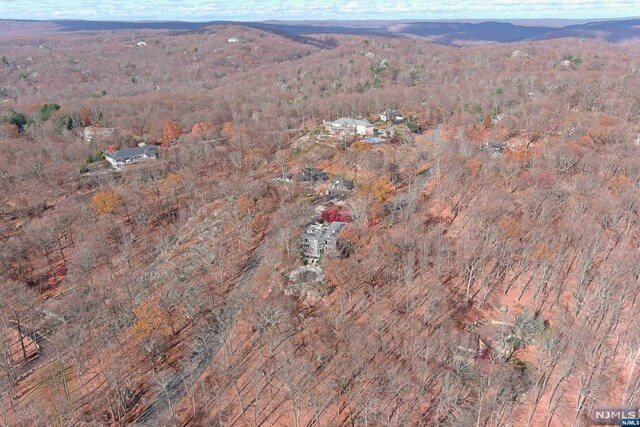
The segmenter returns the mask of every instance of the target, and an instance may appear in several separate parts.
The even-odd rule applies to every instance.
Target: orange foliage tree
[[[174,330],[172,330],[171,318],[168,312],[162,308],[156,299],[150,299],[143,302],[133,309],[133,312],[136,318],[133,328],[135,335],[143,339],[147,338],[156,333],[163,335],[167,335]]]
[[[483,124],[483,128],[485,129],[489,129],[491,127],[492,121],[492,117],[491,113],[487,113],[484,120]]]
[[[92,205],[96,212],[102,214],[109,213],[113,211],[117,205],[119,200],[117,194],[111,191],[102,191],[95,194],[92,199]]]
[[[367,194],[371,194],[377,201],[381,201],[385,200],[390,193],[394,190],[394,186],[388,177],[384,176],[377,179],[371,183],[363,185],[360,190]]]
[[[16,125],[12,124],[4,124],[0,125],[0,138],[17,138],[19,135],[19,129]]]
[[[84,127],[89,126],[91,126],[93,123],[92,115],[90,111],[86,107],[82,109],[80,113],[80,126]]]
[[[466,165],[471,174],[476,175],[480,170],[482,165],[479,159],[469,159],[466,163]]]
[[[261,234],[265,230],[266,226],[266,221],[264,217],[260,213],[256,213],[253,218],[251,222],[251,228],[253,233],[257,235],[257,234]]]
[[[608,180],[608,188],[613,191],[619,190],[620,189],[630,184],[630,180],[628,176],[624,175],[618,175],[613,177]]]
[[[368,143],[361,141],[357,141],[350,146],[354,149],[368,151],[372,149],[372,145]]]
[[[162,181],[159,186],[159,189],[164,192],[171,192],[177,190],[180,186],[183,181],[183,177],[181,175],[174,173],[169,173]]]
[[[162,130],[162,135],[163,143],[167,143],[170,142],[175,141],[179,138],[183,131],[181,125],[174,121],[168,120],[164,122]]]
[[[222,132],[225,137],[230,138],[233,136],[234,132],[234,127],[232,122],[225,122],[223,126]]]
[[[471,126],[466,128],[464,132],[464,136],[468,139],[478,144],[480,144],[484,142],[486,138],[487,134],[487,128],[475,126]]]
[[[213,124],[209,122],[203,122],[205,121],[196,123],[192,126],[191,133],[195,136],[201,136],[206,133],[211,131],[213,128]]]
[[[532,155],[531,153],[523,149],[519,149],[506,149],[504,153],[506,158],[518,163],[522,163],[527,161],[531,159]]]
[[[507,237],[513,239],[519,238],[523,236],[524,232],[520,223],[517,219],[509,217],[499,219],[498,224],[500,231]]]
[[[244,217],[255,210],[255,202],[245,195],[241,195],[237,201],[237,207],[240,217]]]

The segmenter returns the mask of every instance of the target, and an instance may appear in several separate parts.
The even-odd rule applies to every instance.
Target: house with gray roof
[[[302,181],[310,181],[313,185],[317,182],[325,181],[329,179],[329,175],[325,172],[317,169],[309,168],[305,168],[300,177]]]
[[[352,135],[355,134],[363,136],[369,136],[373,135],[374,127],[368,120],[359,118],[357,119],[343,117],[333,121],[325,121],[323,124],[326,129],[333,133],[340,133],[348,135]]]
[[[117,170],[123,169],[125,165],[139,162],[150,159],[157,159],[157,147],[154,145],[145,145],[138,147],[121,149],[111,153],[105,153],[105,159]]]
[[[337,194],[344,193],[351,190],[355,188],[354,182],[342,176],[334,176],[331,180],[329,184],[329,189],[327,190],[327,194]]]
[[[337,238],[340,232],[346,227],[347,223],[337,221],[329,223],[315,223],[308,226],[301,237],[301,245],[304,257],[309,260],[317,260],[325,252],[336,252]]]

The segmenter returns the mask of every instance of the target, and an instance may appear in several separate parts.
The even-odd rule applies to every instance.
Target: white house
[[[228,39],[228,43],[238,43],[242,40],[240,38],[236,37],[232,37]]]
[[[105,153],[105,158],[115,169],[119,170],[128,164],[135,163],[149,159],[157,159],[157,147],[153,145],[147,145],[139,147],[129,148],[119,150],[112,153]]]
[[[369,136],[373,135],[374,127],[367,119],[356,119],[343,117],[331,122],[326,121],[323,123],[326,129],[334,133],[355,134],[363,136]]]

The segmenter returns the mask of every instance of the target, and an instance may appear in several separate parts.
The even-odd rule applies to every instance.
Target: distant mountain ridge
[[[443,44],[460,44],[460,42],[493,42],[504,43],[531,40],[539,40],[574,37],[599,39],[609,42],[616,43],[640,38],[640,19],[630,19],[617,21],[600,21],[574,25],[570,25],[557,28],[544,26],[531,26],[517,25],[505,22],[459,23],[425,22],[406,24],[404,28],[397,33],[401,34],[424,37]]]
[[[275,21],[253,22],[217,21],[201,22],[171,21],[149,21],[145,22],[65,20],[37,21],[4,20],[0,22],[17,24],[28,23],[32,25],[40,23],[50,30],[59,31],[112,31],[134,29],[140,29],[186,31],[200,31],[212,26],[233,24],[241,25],[290,37],[317,34],[336,34],[393,37],[419,37],[428,39],[439,44],[454,45],[485,43],[504,43],[533,40],[540,40],[573,37],[599,39],[607,42],[616,43],[640,39],[640,18],[584,22],[568,25],[558,26],[559,20],[549,20],[551,25],[543,25],[544,20],[530,21],[541,25],[524,25],[522,20],[513,22],[499,21],[347,21]]]

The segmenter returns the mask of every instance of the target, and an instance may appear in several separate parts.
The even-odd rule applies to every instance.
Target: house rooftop
[[[310,224],[306,229],[303,235],[305,236],[314,237],[320,238],[324,233],[323,226],[323,224],[313,223],[315,224]]]
[[[105,153],[105,156],[110,158],[116,161],[122,161],[134,157],[142,155],[151,156],[155,155],[157,152],[157,146],[153,145],[145,145],[145,146],[130,148],[122,149],[112,153]]]
[[[315,169],[305,169],[302,174],[301,177],[303,181],[324,181],[329,179],[328,173],[327,173],[323,171]]]
[[[343,187],[349,189],[353,189],[355,186],[354,182],[342,176],[339,175],[335,176],[331,179],[331,186],[336,187]]]
[[[331,123],[336,126],[350,127],[354,127],[359,125],[362,126],[366,126],[368,127],[373,125],[367,120],[365,119],[356,119],[344,117],[342,117]]]
[[[344,228],[348,223],[344,222],[336,221],[330,223],[327,228],[326,233],[327,236],[332,236],[336,234]]]
[[[386,139],[375,137],[372,137],[364,139],[361,141],[367,143],[372,144],[378,144],[386,141],[384,140]]]
[[[331,238],[342,230],[347,224],[346,222],[335,221],[330,223],[313,223],[308,226],[303,234],[303,236],[313,237],[318,238]]]

